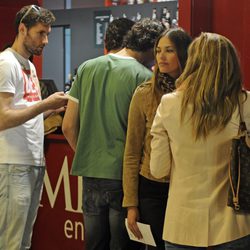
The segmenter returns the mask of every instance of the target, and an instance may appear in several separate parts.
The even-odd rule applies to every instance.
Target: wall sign
[[[104,39],[106,30],[110,20],[111,11],[95,11],[94,14],[94,22],[95,46],[97,48],[103,48],[104,46]]]

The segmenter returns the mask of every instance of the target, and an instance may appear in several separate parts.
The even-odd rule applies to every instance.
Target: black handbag
[[[242,102],[239,102],[240,123],[239,128],[238,136],[232,140],[230,161],[229,164],[229,173],[230,187],[228,195],[228,206],[232,207],[235,211],[239,212],[250,213],[250,137],[247,132],[247,128],[242,116],[243,112]]]

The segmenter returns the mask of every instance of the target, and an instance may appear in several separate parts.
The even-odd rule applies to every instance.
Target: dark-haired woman
[[[164,221],[164,217],[168,194],[168,183],[166,178],[156,179],[150,173],[150,169],[149,165],[150,159],[150,148],[151,138],[150,131],[157,107],[160,102],[162,95],[171,92],[175,89],[175,80],[179,77],[185,66],[187,55],[187,50],[191,40],[190,36],[184,31],[178,28],[169,30],[162,33],[156,42],[155,47],[155,58],[154,75],[151,81],[139,86],[135,92],[130,105],[126,143],[124,158],[123,175],[123,185],[124,193],[123,206],[127,208],[127,212],[128,226],[133,233],[137,238],[141,238],[142,236],[137,224],[138,221],[145,223],[150,225],[157,247],[148,246],[147,250],[155,249],[164,250],[164,243],[162,239],[162,233]]]

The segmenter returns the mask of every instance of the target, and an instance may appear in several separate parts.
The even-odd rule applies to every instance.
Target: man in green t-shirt
[[[63,123],[63,132],[70,145],[75,152],[72,168],[72,175],[83,176],[83,208],[85,232],[85,246],[86,250],[102,250],[106,249],[115,250],[128,250],[128,238],[124,223],[126,212],[122,207],[122,174],[123,156],[126,136],[128,109],[133,93],[137,86],[151,78],[151,71],[145,65],[149,66],[153,59],[153,49],[155,41],[164,28],[160,22],[147,19],[143,19],[134,25],[125,38],[125,48],[115,54],[110,54],[86,61],[79,68],[74,82],[69,94],[71,97],[68,104]]]

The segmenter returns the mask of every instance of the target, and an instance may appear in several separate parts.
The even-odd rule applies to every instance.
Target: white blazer
[[[182,96],[182,92],[178,91],[163,96],[155,117],[151,131],[153,137],[151,145],[152,149],[151,154],[150,168],[152,175],[158,178],[165,176],[170,176],[170,185],[168,202],[166,211],[163,235],[163,239],[176,244],[205,247],[220,244],[234,240],[250,234],[250,215],[242,214],[236,214],[233,209],[227,206],[227,199],[229,187],[228,168],[231,140],[237,135],[239,122],[238,109],[233,115],[231,120],[224,130],[218,133],[211,133],[206,140],[202,140],[194,141],[192,134],[191,122],[188,119],[191,113],[191,107],[188,107],[184,122],[180,124],[180,117]],[[250,127],[250,92],[247,92],[248,97],[244,105],[244,118],[249,130]]]

